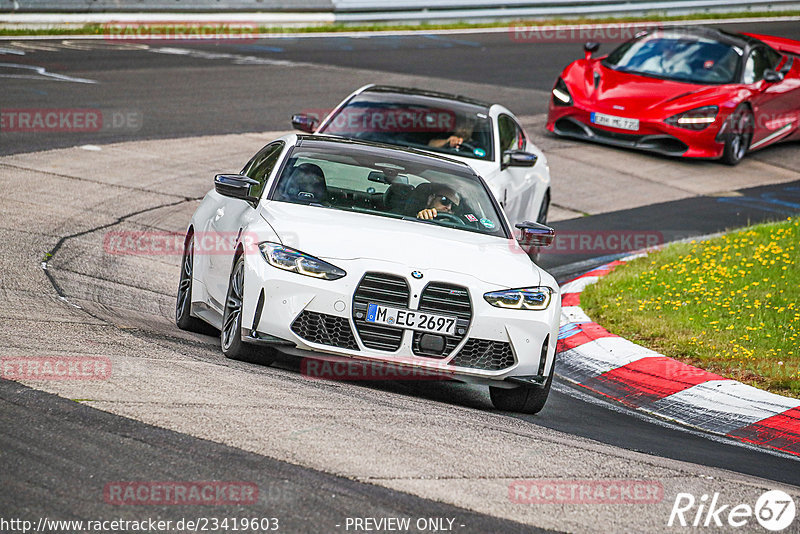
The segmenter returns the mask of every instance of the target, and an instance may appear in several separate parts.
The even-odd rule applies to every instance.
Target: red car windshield
[[[652,76],[664,79],[701,84],[718,84],[735,83],[744,51],[735,46],[707,38],[679,33],[655,32],[630,41],[620,46],[607,57],[603,64],[615,70]]]

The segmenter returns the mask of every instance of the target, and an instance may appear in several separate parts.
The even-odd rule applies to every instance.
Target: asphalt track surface
[[[550,89],[560,70],[583,53],[581,42],[550,42],[513,40],[510,32],[502,31],[488,34],[351,37],[307,37],[236,43],[205,44],[180,41],[146,42],[156,53],[142,55],[135,41],[104,40],[87,42],[0,41],[0,47],[27,51],[26,55],[4,54],[1,63],[44,67],[47,71],[98,80],[99,84],[55,83],[46,88],[32,84],[4,82],[0,107],[87,108],[143,114],[143,122],[80,135],[0,133],[0,155],[83,143],[105,142],[287,129],[292,112],[329,109],[362,83],[393,83],[400,75],[405,82],[411,77],[422,87],[455,92],[470,83],[470,96],[490,100],[501,94],[503,104],[519,116],[546,113]],[[800,38],[800,23],[796,21],[764,24],[733,24],[724,26],[735,31],[765,32],[791,38]],[[270,65],[278,66],[283,62],[292,68],[292,76],[270,76]],[[0,66],[0,74],[43,76],[17,67]],[[357,70],[346,77],[327,67],[343,67]],[[612,50],[613,43],[602,43],[600,52]],[[475,91],[474,84],[484,85],[484,91]]]
[[[0,419],[3,431],[0,435],[3,451],[3,490],[0,496],[3,518],[34,517],[69,520],[110,518],[137,521],[147,518],[173,519],[207,517],[240,517],[279,518],[280,532],[301,532],[313,530],[312,524],[333,532],[350,517],[408,517],[452,518],[460,532],[548,532],[543,530],[394,491],[307,469],[208,441],[195,438],[90,408],[66,399],[29,389],[14,382],[3,380],[0,384]],[[142,507],[117,508],[112,515],[103,499],[106,475],[129,481],[132,472],[138,480],[245,481],[258,485],[260,497],[256,505],[242,505],[239,509],[226,505],[204,506],[200,514],[194,506],[154,505],[143,511]],[[37,483],[48,480],[46,488]],[[13,434],[6,431],[13,426]]]
[[[360,83],[417,80],[417,85],[450,91],[469,89],[471,95],[500,100],[520,116],[543,114],[552,78],[581,51],[578,43],[537,44],[513,42],[507,34],[472,34],[460,36],[434,36],[268,40],[244,44],[183,44],[180,52],[131,50],[72,42],[0,43],[0,47],[28,51],[0,58],[17,66],[0,68],[0,75],[23,73],[22,65],[35,65],[57,73],[102,82],[94,84],[76,82],[34,83],[20,78],[4,78],[0,108],[98,108],[144,118],[102,132],[82,134],[0,133],[0,155],[86,144],[285,129],[292,111],[329,108]],[[333,476],[115,416],[5,381],[0,384],[3,489],[0,493],[1,508],[19,514],[61,512],[61,517],[92,518],[99,509],[92,480],[179,478],[195,480],[261,476],[259,487],[275,487],[275,479],[291,480],[290,487],[264,510],[286,518],[287,531],[301,531],[349,516],[409,515],[418,517],[457,516],[473,532],[520,531],[520,525],[383,488]],[[544,411],[537,417],[517,417],[526,424],[552,429],[627,449],[800,486],[800,470],[796,461],[645,419],[618,407],[574,391],[566,384],[558,383]],[[621,230],[659,229],[671,237],[712,233],[755,221],[776,219],[800,212],[799,182],[745,189],[716,197],[695,197],[556,222],[558,230],[604,229]],[[430,401],[487,409],[471,390],[432,387],[422,384],[385,384],[366,387]],[[797,22],[746,26],[748,30],[800,38]],[[264,64],[291,67],[294,76],[271,77],[253,59],[265,60]],[[586,256],[544,257],[544,265],[556,269]],[[755,156],[781,161],[786,149],[781,148]],[[165,518],[184,515],[174,509],[152,510]],[[358,69],[343,76],[329,65]],[[85,460],[94,456],[98,458],[86,472]],[[133,510],[127,517],[141,517],[141,510]],[[333,504],[327,492],[342,498]],[[562,279],[574,273],[561,270]],[[66,498],[77,489],[78,497]]]

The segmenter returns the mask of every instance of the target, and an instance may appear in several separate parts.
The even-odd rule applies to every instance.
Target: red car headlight
[[[663,121],[672,126],[698,131],[706,128],[710,125],[715,122],[718,111],[718,106],[705,106],[671,116]]]
[[[562,106],[569,106],[573,104],[573,100],[570,94],[566,84],[563,79],[559,77],[556,82],[555,86],[552,90],[553,102],[555,105]]]

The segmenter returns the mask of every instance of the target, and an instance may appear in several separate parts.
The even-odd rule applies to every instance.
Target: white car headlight
[[[268,263],[274,267],[284,270],[307,276],[328,280],[335,280],[344,277],[347,272],[329,263],[304,253],[276,243],[265,242],[258,245],[263,256]]]
[[[543,310],[548,307],[552,296],[552,289],[545,286],[536,287],[504,290],[491,292],[484,294],[484,299],[493,306],[500,308],[532,310]]]

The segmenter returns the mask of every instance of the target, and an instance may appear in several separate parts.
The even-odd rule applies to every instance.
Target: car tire
[[[227,358],[252,363],[258,363],[268,365],[274,361],[272,350],[268,347],[261,347],[243,342],[241,337],[242,323],[242,310],[244,291],[244,255],[239,255],[235,261],[230,277],[224,307],[222,327],[220,335],[221,347],[222,352]]]
[[[180,329],[191,332],[211,335],[215,334],[215,329],[200,319],[192,316],[191,314],[192,291],[194,248],[194,242],[193,235],[190,231],[186,237],[181,265],[181,271],[176,301],[175,316],[176,324]]]
[[[554,371],[554,364],[544,386],[540,388],[536,387],[523,386],[512,389],[507,389],[489,386],[490,397],[493,405],[497,410],[516,412],[528,414],[538,414],[544,407],[550,392]]]
[[[741,104],[734,111],[729,118],[728,131],[725,136],[723,154],[721,159],[725,164],[732,165],[737,165],[745,156],[752,140],[754,122],[752,113],[746,104]]]

